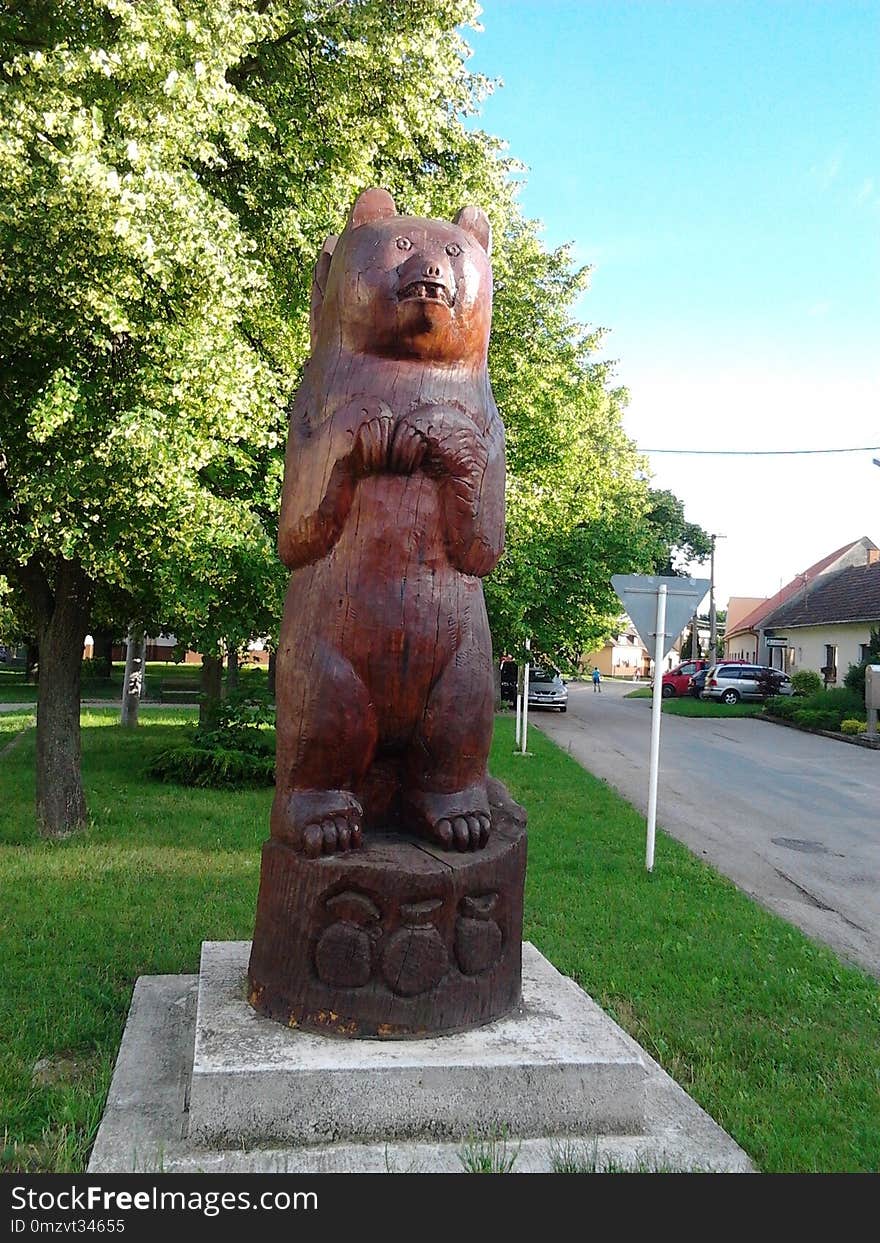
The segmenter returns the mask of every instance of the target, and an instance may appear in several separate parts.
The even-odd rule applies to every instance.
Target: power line
[[[874,451],[879,450],[880,446],[862,446],[858,447],[817,449],[777,450],[709,450],[683,449],[640,449],[639,452],[647,454],[710,455],[715,456],[783,456],[837,454]]]

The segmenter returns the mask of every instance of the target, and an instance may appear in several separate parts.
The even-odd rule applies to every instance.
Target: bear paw
[[[442,794],[422,792],[410,792],[407,800],[416,817],[415,829],[422,835],[445,849],[463,851],[482,849],[487,844],[491,828],[491,817],[485,788],[480,785],[452,794]]]
[[[361,848],[362,842],[363,809],[356,798],[347,791],[295,791],[288,794],[282,805],[280,814],[273,813],[272,833],[275,837],[311,859]]]

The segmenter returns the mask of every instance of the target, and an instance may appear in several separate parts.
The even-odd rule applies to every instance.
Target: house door
[[[825,644],[825,664],[821,669],[826,686],[832,686],[836,684],[837,680],[837,666],[838,652],[837,645]]]

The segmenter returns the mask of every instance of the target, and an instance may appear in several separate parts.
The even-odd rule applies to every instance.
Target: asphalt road
[[[658,826],[693,850],[757,900],[880,979],[880,752],[751,719],[684,718],[662,715]],[[647,807],[651,700],[625,698],[632,685],[604,681],[599,695],[589,685],[571,684],[567,714],[534,710],[528,719],[572,754],[586,769],[609,783],[645,814]],[[662,841],[658,841],[655,868],[663,867]]]

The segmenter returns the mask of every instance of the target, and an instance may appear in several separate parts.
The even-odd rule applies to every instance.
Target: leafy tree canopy
[[[388,186],[402,211],[447,216],[469,201],[486,207],[494,225],[496,293],[491,375],[508,434],[508,550],[486,592],[498,648],[530,635],[548,652],[581,649],[612,623],[611,572],[651,568],[672,547],[686,548],[692,537],[654,512],[641,461],[620,427],[624,395],[595,356],[599,338],[574,322],[573,305],[587,278],[564,249],[549,251],[516,205],[518,166],[504,156],[499,142],[464,122],[492,85],[468,70],[462,29],[477,20],[474,0],[300,0],[294,3],[163,0],[12,1],[0,17],[0,509],[0,572],[27,594],[43,644],[52,635],[70,651],[90,612],[167,625],[204,647],[268,630],[279,609],[284,579],[273,550],[287,409],[305,358],[311,268],[326,233],[339,232],[352,199],[368,183]]]

